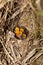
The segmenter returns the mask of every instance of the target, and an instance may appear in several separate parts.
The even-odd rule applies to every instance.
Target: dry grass
[[[39,4],[43,2],[40,0],[20,0],[22,1],[18,0],[1,0],[3,1],[0,0],[0,65],[43,65],[43,13],[42,15],[43,11],[42,6],[43,5]],[[20,39],[22,38],[18,39],[16,38],[14,32],[14,28],[17,26],[25,28],[25,32],[24,33],[26,32],[27,36],[26,39]],[[41,60],[42,58],[42,62]],[[28,33],[27,32],[28,31]]]

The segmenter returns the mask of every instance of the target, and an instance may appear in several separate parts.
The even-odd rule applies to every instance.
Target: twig
[[[4,5],[8,2],[12,0],[1,0],[0,5],[0,10],[3,6],[4,8]]]
[[[32,63],[33,62],[43,54],[43,52],[41,52],[35,55],[35,56],[30,59],[30,63]]]
[[[16,17],[19,13],[23,12],[24,8],[28,5],[28,3],[23,6],[12,15],[10,19],[12,19]]]
[[[13,56],[16,61],[17,59],[14,52],[13,47],[10,43],[10,45],[12,53]]]
[[[21,55],[18,48],[15,46],[15,48],[14,48],[17,55],[17,57],[21,58]]]
[[[29,5],[34,12],[35,13],[37,13],[31,2],[32,1],[28,2],[26,2],[28,3],[23,5],[25,6],[23,6],[12,15],[8,20],[15,18],[18,14],[23,12],[26,6]]]
[[[3,65],[1,61],[0,60],[0,65]]]
[[[42,0],[36,0],[36,5],[38,10],[40,11],[41,10],[41,6],[40,1]]]
[[[10,56],[3,43],[2,44],[2,45],[6,55],[11,59],[14,64],[15,65],[16,65],[14,59]]]
[[[6,22],[6,18],[8,13],[9,8],[8,10],[8,6],[7,5],[6,11],[2,18],[3,20],[3,17]]]
[[[22,63],[26,63],[26,61],[32,57],[35,53],[36,52],[36,48],[31,51],[30,52],[24,59],[22,62]]]

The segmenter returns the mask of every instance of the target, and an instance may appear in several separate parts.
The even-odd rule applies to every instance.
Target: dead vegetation
[[[42,4],[43,1],[41,0],[0,0],[0,65],[43,65],[43,4],[42,6],[43,2]],[[24,30],[25,28],[24,34],[28,34],[25,39],[21,39],[21,34],[18,40],[17,36],[16,38],[15,35],[14,31],[15,27],[19,26],[17,27],[23,27]]]

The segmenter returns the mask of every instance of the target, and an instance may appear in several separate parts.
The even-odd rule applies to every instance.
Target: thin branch
[[[14,64],[15,65],[16,65],[14,60],[10,55],[6,49],[3,43],[2,44],[2,45],[6,55],[11,59]]]
[[[4,8],[4,5],[8,2],[12,0],[1,0],[0,5],[0,10],[3,6]]]
[[[13,56],[16,61],[17,59],[14,52],[13,46],[10,44],[11,49],[12,53]]]
[[[40,57],[43,53],[43,52],[41,52],[35,55],[35,56],[31,58],[30,63],[34,62],[34,61]]]
[[[28,3],[23,6],[12,15],[10,19],[12,19],[16,17],[19,13],[23,12],[24,8],[28,5]]]
[[[33,50],[29,52],[27,56],[26,56],[22,62],[22,63],[26,63],[26,61],[32,57],[35,53],[36,52],[36,48],[33,49]]]
[[[42,0],[36,0],[36,5],[38,10],[40,11],[41,9],[40,1]]]

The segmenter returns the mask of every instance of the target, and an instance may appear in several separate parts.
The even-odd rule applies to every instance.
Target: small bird
[[[14,30],[15,37],[18,39],[26,39],[28,32],[27,34],[27,29],[23,27],[20,27],[16,26]]]

